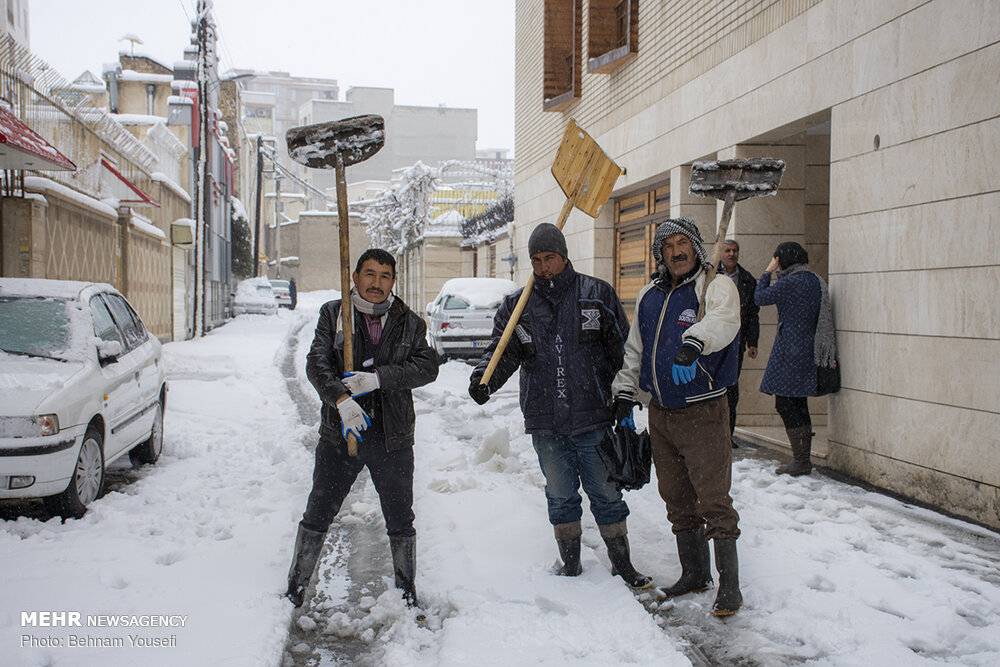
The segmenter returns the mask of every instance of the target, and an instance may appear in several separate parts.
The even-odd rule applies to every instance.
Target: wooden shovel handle
[[[487,385],[498,365],[530,297],[535,279],[533,272],[526,283],[496,347],[485,372],[480,381],[480,385]],[[561,210],[555,226],[560,230],[562,230],[574,206],[576,191],[573,195],[567,198]]]
[[[710,265],[706,273],[705,280],[701,292],[697,320],[699,321],[704,317],[706,305],[706,299],[708,286],[717,275],[717,268],[721,259],[722,249],[726,239],[735,201],[735,190],[726,194],[723,207],[717,239],[710,258]]]
[[[341,281],[341,315],[343,334],[343,361],[344,371],[353,371],[353,331],[352,314],[353,308],[350,296],[349,217],[345,171],[342,154],[337,152],[335,170],[338,211],[339,243],[339,250]],[[349,433],[347,439],[348,456],[357,457],[358,443],[353,433]]]

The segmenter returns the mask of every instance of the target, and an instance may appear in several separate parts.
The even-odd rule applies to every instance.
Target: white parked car
[[[149,333],[127,300],[110,285],[79,282],[0,278],[0,498],[43,498],[51,512],[78,518],[103,491],[105,466],[128,452],[133,464],[155,463],[161,454],[163,442],[163,417],[167,394],[160,342]]]
[[[245,279],[237,285],[233,306],[234,315],[252,314],[274,315],[277,311],[278,303],[268,278],[264,277]]]
[[[442,361],[448,358],[477,358],[490,343],[492,335],[493,319],[504,297],[518,289],[518,285],[508,279],[481,278],[456,278],[447,281],[434,301],[427,305],[427,314],[430,319],[428,330],[432,345]]]
[[[276,300],[279,307],[292,308],[292,301],[290,291],[290,284],[288,280],[278,279],[268,279]]]

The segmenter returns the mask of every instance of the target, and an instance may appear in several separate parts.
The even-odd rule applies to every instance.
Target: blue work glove
[[[373,372],[354,371],[342,373],[342,382],[348,389],[354,397],[358,397],[366,395],[380,388],[380,382],[377,373]]]
[[[633,415],[633,410],[635,406],[640,404],[628,397],[620,394],[613,399],[611,406],[614,422],[635,431],[635,425]]]
[[[675,356],[671,370],[673,383],[679,385],[690,383],[695,377],[697,372],[697,360],[700,355],[701,348],[698,344],[690,340],[686,340],[678,350]]]
[[[348,398],[337,403],[336,407],[340,415],[342,435],[346,442],[349,433],[353,434],[358,442],[363,442],[362,432],[368,428],[372,423],[371,419],[367,414],[353,398]]]

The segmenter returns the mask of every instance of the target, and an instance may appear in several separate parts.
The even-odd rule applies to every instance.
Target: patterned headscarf
[[[695,222],[686,216],[677,218],[670,218],[661,223],[657,227],[652,245],[652,251],[657,270],[662,277],[668,275],[666,264],[662,255],[662,246],[664,241],[673,234],[683,234],[689,238],[697,255],[699,265],[704,266],[709,262],[700,233]]]

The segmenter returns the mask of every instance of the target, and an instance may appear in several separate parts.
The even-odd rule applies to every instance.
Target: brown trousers
[[[732,459],[727,398],[723,397],[695,403],[685,408],[667,409],[652,402],[648,408],[653,461],[658,479],[658,490],[666,505],[667,515],[674,534],[706,525],[706,538],[737,538],[740,534],[738,524],[739,518],[730,496]]]

